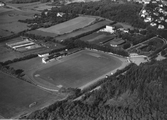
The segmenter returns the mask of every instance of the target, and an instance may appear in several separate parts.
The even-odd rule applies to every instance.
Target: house
[[[142,14],[141,13],[141,17],[145,18],[146,15]]]
[[[143,0],[142,2],[145,4],[149,4],[151,0]]]
[[[164,17],[160,17],[160,20],[163,21],[164,19]]]
[[[145,18],[144,21],[145,22],[151,22],[152,20],[153,19],[149,16]]]
[[[123,28],[119,28],[120,31],[127,33],[130,31],[128,30]]]
[[[57,17],[61,17],[66,13],[59,12],[57,13]]]
[[[164,29],[164,25],[160,25],[159,24],[158,29]]]
[[[160,7],[163,7],[163,5],[161,4],[157,5]]]
[[[158,24],[154,23],[150,23],[151,26],[156,26]]]
[[[122,38],[116,38],[112,40],[111,39],[110,46],[114,47],[118,47],[118,45],[120,45],[124,43],[125,43],[125,39],[124,41]]]

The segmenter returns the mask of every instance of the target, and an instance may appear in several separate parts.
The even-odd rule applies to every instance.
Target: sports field
[[[62,98],[61,97],[61,96],[51,94],[51,93],[44,91],[41,89],[37,88],[37,87],[26,82],[15,78],[1,72],[0,73],[0,83],[1,81],[0,88],[0,116],[2,116],[5,118],[9,118],[17,116],[21,114],[36,110],[46,105],[46,104],[53,103],[53,101],[55,101]],[[35,104],[30,107],[30,104],[34,103],[35,102],[37,103]]]
[[[113,39],[114,37],[114,35],[109,34],[111,33],[97,32],[99,33],[96,32],[91,34],[80,38],[80,40],[84,41],[88,41],[88,42],[97,44],[109,41]]]
[[[72,87],[74,88],[83,86],[88,83],[95,79],[121,66],[122,62],[118,59],[114,57],[101,52],[96,52],[85,50],[75,54],[65,57],[55,62],[57,62],[55,65],[45,69],[41,69],[35,72],[34,74],[34,78],[39,82],[41,79],[53,84],[56,86]]]
[[[91,32],[96,30],[97,31],[102,28],[103,28],[107,25],[114,23],[115,22],[104,20],[102,21],[100,21],[92,25],[88,26],[76,31],[74,31],[70,33],[66,34],[56,37],[56,40],[61,40],[59,41],[63,40],[73,37],[74,37],[87,33]]]
[[[48,28],[42,28],[38,29],[38,30],[51,33],[60,34],[68,33],[73,31],[84,27],[89,25],[95,21],[96,19],[92,17],[78,17],[73,19],[72,19],[68,21],[55,25]]]

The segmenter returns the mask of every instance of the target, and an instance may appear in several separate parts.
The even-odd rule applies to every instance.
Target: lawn
[[[60,34],[69,33],[73,31],[84,27],[89,25],[95,21],[96,19],[92,17],[79,17],[72,19],[68,21],[55,25],[48,28],[39,28],[38,30],[46,32]]]
[[[51,103],[54,101],[59,100],[57,99],[62,97],[58,96],[57,96],[38,88],[37,87],[26,82],[15,78],[1,72],[0,73],[0,82],[1,80],[0,89],[0,116],[2,116],[5,118],[10,118],[28,112],[33,111],[42,107],[46,105],[47,104]],[[28,106],[34,102],[36,102],[36,105],[30,107]]]
[[[74,37],[87,33],[91,32],[96,30],[96,31],[106,26],[107,25],[114,23],[113,22],[105,20],[104,20],[102,21],[101,21],[91,25],[78,30],[67,34],[56,37],[56,40],[61,40],[59,41],[63,40],[73,37]]]
[[[105,42],[110,40],[113,39],[113,35],[109,34],[111,33],[97,32],[99,33],[95,32],[96,33],[93,33],[89,35],[85,36],[79,39],[83,41],[88,41],[88,42],[97,44]]]
[[[72,87],[74,88],[83,86],[88,83],[97,78],[121,66],[122,62],[118,59],[114,57],[108,55],[104,53],[98,52],[94,52],[85,50],[80,52],[63,58],[53,66],[49,67],[49,68],[37,70],[34,74],[34,78],[36,74],[37,75],[40,75],[39,76],[35,78],[38,82],[42,79],[42,80],[46,80],[46,81],[51,83],[57,86],[61,85],[65,87]]]

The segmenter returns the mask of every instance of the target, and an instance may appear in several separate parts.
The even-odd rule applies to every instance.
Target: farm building
[[[110,46],[114,47],[118,47],[117,46],[122,44],[125,43],[125,40],[124,40],[120,38],[118,38],[111,40],[110,45]]]
[[[12,48],[13,49],[21,52],[26,51],[32,49],[40,48],[41,46],[32,41],[30,40],[32,39],[19,37],[17,39],[11,42],[7,42],[6,44],[7,46]]]

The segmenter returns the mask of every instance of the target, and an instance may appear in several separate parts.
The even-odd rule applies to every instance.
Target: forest
[[[41,2],[47,2],[51,0],[13,0],[10,2],[19,4],[23,3],[27,3],[38,2],[40,1]]]
[[[10,2],[14,3],[18,3],[16,4],[23,3],[28,3],[37,2],[41,0],[13,0]]]
[[[30,114],[30,115],[24,118],[29,119],[44,119],[53,120],[51,119],[60,120],[115,120],[113,119],[120,120],[167,120],[167,92],[166,94],[167,86],[167,59],[160,61],[156,61],[154,60],[150,62],[139,65],[141,66],[134,65],[136,64],[131,65],[129,69],[123,73],[111,76],[104,81],[100,86],[101,88],[92,92],[86,92],[82,98],[78,100],[65,100],[57,102],[50,106],[41,110],[38,110]]]

